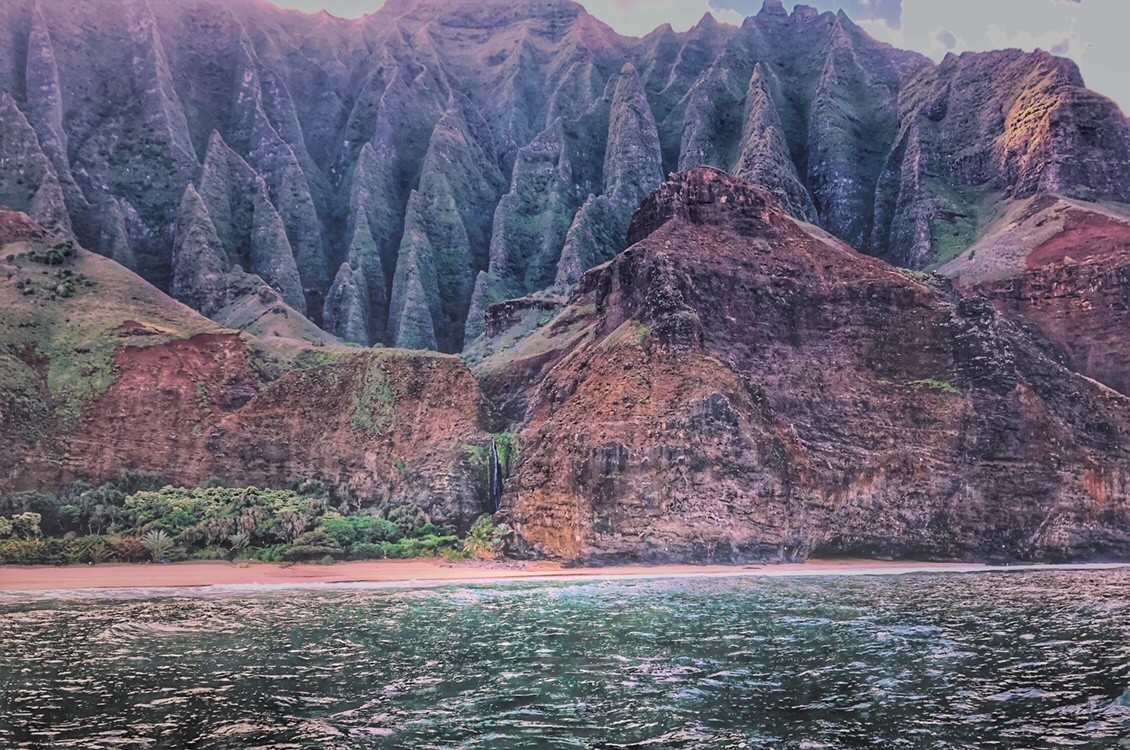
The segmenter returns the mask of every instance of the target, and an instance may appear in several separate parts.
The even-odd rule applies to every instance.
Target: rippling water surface
[[[0,748],[805,748],[1130,748],[1130,572],[1113,571],[806,579],[747,579],[564,583],[402,590],[352,589],[330,591],[186,596],[120,595],[110,599],[39,600],[15,595],[0,596]]]

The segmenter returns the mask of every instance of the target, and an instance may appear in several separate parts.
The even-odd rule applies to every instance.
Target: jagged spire
[[[262,178],[257,178],[253,200],[248,271],[257,275],[278,292],[289,305],[302,314],[307,314],[306,302],[296,261],[281,218],[270,199],[267,187]]]
[[[284,301],[302,314],[306,314],[306,302],[293,250],[288,238],[283,220],[271,200],[266,182],[253,168],[228,146],[217,131],[212,132],[199,183],[198,194],[206,206],[217,236],[224,248],[229,265],[239,264],[279,292]]]
[[[227,304],[228,292],[226,274],[230,264],[204,201],[194,186],[190,184],[184,194],[176,227],[173,251],[171,292],[172,296],[206,315],[212,315]]]
[[[758,62],[751,78],[746,100],[745,122],[739,156],[734,174],[741,179],[764,188],[778,198],[789,213],[806,221],[816,221],[816,210],[811,198],[798,176],[790,156],[782,125],[769,85],[766,69]]]
[[[662,182],[662,160],[658,129],[637,71],[630,62],[622,68],[612,99],[604,171],[606,193],[637,203]]]
[[[339,269],[327,298],[324,313],[324,326],[348,341],[364,345],[369,345],[383,340],[388,311],[385,269],[382,264],[379,250],[369,227],[369,221],[361,212],[354,220],[355,228],[346,260]]]
[[[41,147],[38,136],[26,117],[9,93],[3,91],[0,95],[0,205],[26,212],[41,225],[69,234],[71,226],[62,188],[55,169]]]
[[[503,192],[504,181],[497,164],[490,128],[472,103],[460,94],[452,94],[447,110],[433,132],[419,188],[410,201],[393,287],[393,302],[390,314],[390,331],[403,328],[408,302],[426,298],[434,327],[434,337],[442,350],[453,352],[463,349],[465,319],[470,306],[475,275],[488,267],[491,225],[494,210]],[[415,273],[400,270],[409,260],[415,267]],[[405,288],[405,283],[420,284],[419,290]],[[423,315],[415,315],[413,320],[422,324]]]

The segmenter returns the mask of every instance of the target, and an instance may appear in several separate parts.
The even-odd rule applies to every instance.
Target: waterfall
[[[497,512],[500,508],[502,496],[503,474],[503,468],[500,463],[498,455],[497,442],[492,438],[490,442],[490,461],[489,466],[490,492],[492,512]]]

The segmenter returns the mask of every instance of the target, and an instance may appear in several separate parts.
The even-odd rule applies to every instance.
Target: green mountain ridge
[[[1074,63],[1045,54],[1010,51],[952,56],[939,64],[872,40],[845,16],[771,2],[739,28],[707,18],[684,34],[664,27],[641,39],[622,38],[567,0],[480,3],[399,0],[356,22],[282,11],[260,2],[17,0],[0,8],[0,124],[0,201],[122,263],[202,311],[222,309],[227,275],[237,266],[273,287],[292,309],[348,341],[462,351],[481,333],[490,304],[576,283],[583,273],[625,249],[628,217],[668,171],[706,165],[728,170],[772,192],[794,215],[807,219],[864,252],[916,270],[950,259],[978,239],[978,213],[1047,192],[1085,200],[1130,202],[1130,126],[1114,104],[1086,89]],[[177,236],[177,226],[193,231],[190,243]]]

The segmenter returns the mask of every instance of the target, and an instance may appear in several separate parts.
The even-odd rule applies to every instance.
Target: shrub
[[[174,547],[173,541],[164,530],[152,530],[144,536],[141,543],[148,550],[152,557],[153,561],[165,560]]]
[[[41,250],[34,250],[27,255],[32,262],[51,266],[61,266],[68,260],[74,257],[76,252],[75,244],[69,240],[57,244],[50,248]]]
[[[417,527],[411,531],[411,537],[420,538],[432,536],[441,536],[443,533],[441,529],[431,522],[429,522]]]
[[[289,545],[276,545],[259,550],[255,557],[261,561],[266,562],[283,562],[286,558],[286,554],[290,547]]]
[[[247,548],[250,544],[250,537],[248,534],[240,532],[229,535],[227,539],[233,550],[241,551]]]
[[[189,557],[194,560],[208,561],[221,560],[228,560],[231,555],[230,551],[220,547],[211,546],[193,552]]]
[[[38,504],[44,508],[43,530],[45,534],[53,535],[64,532],[72,532],[83,535],[94,535],[127,528],[135,529],[131,515],[125,511],[126,497],[142,492],[154,492],[165,486],[165,479],[157,474],[134,470],[123,471],[117,478],[96,487],[81,481],[73,483],[69,489],[53,502],[41,499]],[[49,515],[47,509],[51,509],[54,515]]]
[[[193,488],[155,487],[164,480],[157,475],[125,471],[119,478],[97,487],[78,481],[60,496],[34,492],[13,493],[0,501],[0,563],[95,563],[111,561],[132,562],[167,559],[170,554],[182,553],[194,559],[257,558],[269,562],[350,558],[355,559],[404,558],[445,555],[454,559],[472,552],[478,557],[497,557],[504,547],[508,529],[491,525],[489,517],[478,520],[466,544],[432,523],[421,508],[412,504],[384,506],[385,518],[375,510],[347,517],[329,509],[329,490],[323,483],[307,479],[295,485],[299,490],[272,490],[207,486]],[[48,514],[57,521],[48,527]]]
[[[396,559],[408,559],[420,557],[434,557],[440,555],[446,550],[455,548],[459,543],[458,537],[452,536],[429,536],[421,538],[406,538],[394,543],[387,542],[380,544],[384,557]]]
[[[403,536],[402,529],[396,523],[379,517],[363,515],[362,516],[340,517],[327,516],[323,519],[319,528],[336,544],[344,549],[358,543],[373,544],[386,541],[396,541]]]
[[[403,536],[410,536],[414,530],[429,522],[428,518],[422,509],[414,505],[396,505],[388,509],[386,516],[388,520],[400,527]]]
[[[342,549],[335,547],[315,545],[306,545],[296,544],[286,548],[281,555],[284,560],[296,562],[305,561],[319,560],[326,557],[335,558],[343,556],[344,553]]]
[[[357,542],[350,546],[349,551],[349,557],[354,560],[370,560],[385,558],[385,545],[378,543]]]
[[[490,516],[484,515],[476,520],[463,543],[464,552],[472,557],[480,559],[499,559],[505,550],[506,540],[510,533],[509,527],[504,524],[495,526]]]
[[[294,480],[290,483],[289,489],[301,496],[311,498],[320,498],[331,502],[335,497],[335,492],[333,487],[325,481],[318,479],[305,477],[301,477]]]
[[[73,564],[88,563],[100,563],[108,561],[112,556],[112,552],[107,543],[106,537],[100,536],[89,536],[64,539],[64,554],[68,562]]]
[[[113,558],[122,562],[140,562],[149,558],[150,554],[140,538],[124,536],[111,536],[107,541],[107,545],[112,552]]]
[[[923,379],[914,381],[907,383],[908,387],[916,391],[927,390],[931,390],[949,395],[958,396],[963,396],[962,391],[948,381],[933,379]]]
[[[26,513],[32,513],[40,515],[40,524],[42,531],[48,535],[61,535],[65,530],[60,525],[60,517],[62,504],[55,494],[33,491],[12,493],[0,500],[0,516],[14,517]]]
[[[62,548],[62,540],[46,539],[16,539],[0,542],[0,563],[21,565],[54,564],[64,562],[66,558]]]

